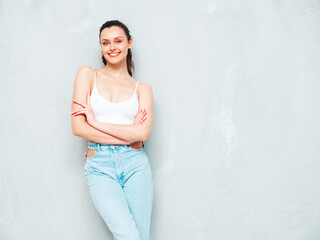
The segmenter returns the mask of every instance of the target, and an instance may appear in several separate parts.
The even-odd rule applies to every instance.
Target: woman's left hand
[[[93,110],[91,106],[90,95],[90,94],[88,91],[87,98],[87,104],[81,102],[75,99],[73,99],[73,102],[83,107],[84,108],[73,112],[70,113],[74,116],[77,116],[82,114],[86,116],[87,122],[91,125],[96,119]]]

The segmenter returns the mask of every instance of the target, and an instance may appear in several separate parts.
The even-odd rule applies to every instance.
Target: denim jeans
[[[84,172],[92,200],[96,209],[112,233],[115,240],[149,240],[150,226],[153,201],[153,183],[149,160],[144,147],[136,150],[128,145],[120,145],[102,144],[88,141],[88,150],[83,154],[86,159]]]

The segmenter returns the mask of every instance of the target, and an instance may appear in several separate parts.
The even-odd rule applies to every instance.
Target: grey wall
[[[154,93],[154,127],[146,146],[153,173],[155,191],[151,235],[153,240],[320,240],[320,210],[320,81],[320,2],[316,0],[251,1],[247,0],[181,1],[68,1],[2,0],[0,4],[0,124],[0,239],[7,240],[99,240],[112,239],[111,234],[93,206],[84,176],[86,141],[72,135],[70,117],[74,78],[79,67],[86,64],[100,69],[99,27],[107,20],[118,19],[127,24],[134,38],[133,53],[137,71],[133,78],[152,85]]]

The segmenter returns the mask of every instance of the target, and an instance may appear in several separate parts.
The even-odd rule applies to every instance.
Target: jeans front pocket
[[[86,158],[86,162],[84,167],[85,171],[85,174],[93,169],[97,169],[98,168],[96,159],[97,161],[99,158],[99,150],[94,149],[90,149],[88,148],[84,154],[85,158]]]
[[[96,153],[98,150],[91,149],[87,149],[86,153],[85,151],[85,156],[87,159],[90,158],[94,157]]]
[[[130,148],[133,150],[138,150],[136,151],[141,150],[144,148],[144,143],[141,141],[139,141],[135,143],[130,145]]]

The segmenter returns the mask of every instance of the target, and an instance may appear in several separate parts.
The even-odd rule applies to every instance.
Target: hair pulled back
[[[129,30],[126,25],[121,22],[118,20],[112,20],[105,22],[100,28],[99,39],[99,43],[101,44],[100,42],[101,32],[106,28],[113,27],[111,26],[116,26],[121,27],[124,31],[127,37],[128,41],[132,38],[131,37]],[[131,49],[128,49],[127,57],[126,59],[127,65],[127,69],[130,76],[132,77],[135,69],[134,63],[132,59],[132,53]],[[107,62],[102,53],[102,61],[106,66],[107,64]]]

